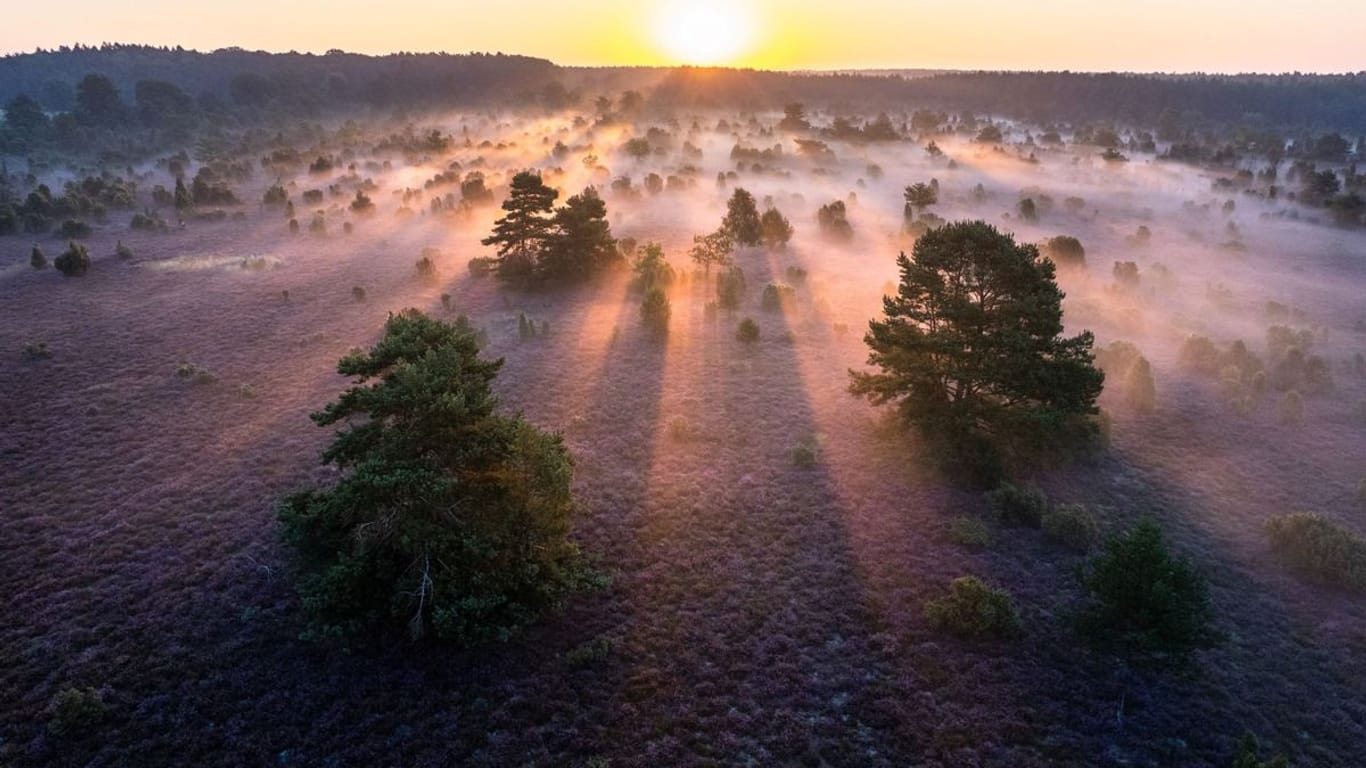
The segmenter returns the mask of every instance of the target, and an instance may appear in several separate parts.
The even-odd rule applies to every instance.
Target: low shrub
[[[795,300],[796,296],[795,289],[788,285],[777,283],[770,283],[765,286],[761,298],[761,307],[767,311],[780,311],[786,307],[790,307]]]
[[[802,469],[810,469],[815,467],[819,458],[819,444],[814,440],[808,439],[800,442],[792,449],[790,453],[793,464]]]
[[[951,542],[969,549],[978,550],[989,547],[993,539],[991,530],[983,520],[977,517],[968,515],[961,515],[956,517],[950,522],[949,533],[949,538]]]
[[[195,384],[207,384],[212,383],[218,379],[212,372],[194,363],[188,362],[180,362],[175,369],[175,375],[179,378]]]
[[[31,250],[30,266],[34,269],[45,269],[48,265],[48,260],[44,252],[36,243]]]
[[[988,494],[988,501],[994,518],[1003,525],[1032,527],[1037,528],[1041,526],[1044,514],[1048,508],[1047,498],[1041,490],[1033,487],[1021,488],[1005,481]]]
[[[1157,656],[1184,656],[1194,649],[1211,646],[1219,641],[1219,635],[1211,627],[1212,611],[1207,582],[1187,560],[1170,552],[1157,521],[1145,517],[1132,530],[1107,540],[1104,551],[1081,570],[1081,580],[1090,601],[1078,618],[1078,630],[1094,641]]]
[[[737,267],[733,267],[717,275],[717,303],[720,308],[731,310],[739,308],[744,296],[746,285],[743,271]]]
[[[667,336],[671,310],[670,301],[662,290],[658,288],[652,288],[647,291],[641,304],[640,310],[642,322],[648,333],[657,339],[662,339]]]
[[[430,256],[424,255],[416,263],[415,267],[418,277],[425,281],[434,281],[437,276],[437,270],[434,262]]]
[[[366,290],[361,286],[353,286],[351,293],[354,301],[361,303],[365,302],[367,298]]]
[[[63,689],[55,695],[50,704],[50,719],[48,725],[49,732],[56,736],[62,736],[87,732],[101,722],[105,717],[107,710],[99,692],[92,688],[80,689],[69,687]]]
[[[739,324],[737,328],[736,337],[740,342],[750,344],[759,341],[761,333],[758,325],[753,319],[746,317]]]
[[[82,276],[88,271],[91,262],[86,247],[71,240],[66,250],[55,259],[53,263],[54,267],[66,277]]]
[[[605,660],[611,655],[615,645],[611,638],[604,636],[598,636],[564,653],[564,660],[570,668],[580,669],[592,666]]]
[[[134,253],[131,248],[123,244],[121,240],[116,243],[115,254],[120,260],[128,260],[134,258]]]
[[[77,220],[67,219],[59,227],[58,233],[61,237],[69,239],[82,239],[90,237],[92,230],[90,226],[84,222]]]
[[[496,259],[488,257],[476,257],[469,260],[468,265],[468,269],[471,276],[478,277],[484,277],[496,271],[498,263]]]
[[[1084,504],[1060,504],[1045,513],[1042,521],[1044,530],[1049,538],[1071,549],[1082,551],[1089,550],[1099,537],[1099,527],[1095,518]]]
[[[1318,514],[1309,512],[1293,512],[1271,518],[1266,526],[1273,553],[1292,570],[1319,582],[1338,586],[1357,591],[1366,591],[1366,540]]]
[[[51,357],[51,351],[49,350],[46,342],[36,341],[31,341],[23,344],[21,350],[23,358],[27,360],[36,360],[47,359]]]
[[[973,576],[964,576],[953,580],[948,596],[927,603],[924,614],[933,629],[962,638],[1009,638],[1021,633],[1018,615],[1008,592],[990,586]]]

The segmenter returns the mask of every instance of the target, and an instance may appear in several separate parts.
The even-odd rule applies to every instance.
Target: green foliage
[[[732,262],[732,256],[734,248],[734,242],[728,232],[722,228],[709,234],[694,236],[694,244],[689,253],[694,263],[703,268],[704,272],[708,273],[713,265],[720,267],[728,267]]]
[[[736,188],[727,204],[727,212],[722,222],[721,229],[735,243],[742,246],[757,246],[763,242],[763,226],[753,195],[743,188]]]
[[[600,663],[609,658],[616,644],[610,638],[602,634],[564,653],[564,661],[570,668],[579,669],[590,667]]]
[[[815,467],[819,460],[820,448],[818,441],[814,439],[804,439],[794,446],[790,453],[793,464],[800,469],[810,469]]]
[[[511,183],[509,196],[501,205],[506,214],[495,222],[493,233],[481,241],[484,246],[496,246],[499,265],[498,272],[501,277],[516,279],[526,279],[531,277],[538,257],[554,226],[550,217],[558,191],[544,184],[539,174],[526,171],[517,174]]]
[[[945,597],[931,601],[925,607],[926,618],[934,629],[957,637],[971,639],[1013,637],[1021,633],[1020,622],[1009,592],[992,587],[972,575],[953,579],[950,585],[950,593]]]
[[[983,520],[977,517],[969,515],[957,515],[949,524],[949,539],[954,543],[972,550],[979,550],[987,548],[991,545],[993,538],[991,530]]]
[[[1079,629],[1093,640],[1142,653],[1182,656],[1197,648],[1208,647],[1218,642],[1220,637],[1210,626],[1213,614],[1206,581],[1185,558],[1175,556],[1169,551],[1158,522],[1145,517],[1130,532],[1108,539],[1103,553],[1088,563],[1081,573],[1081,580],[1090,600],[1078,620]]]
[[[67,249],[53,260],[54,267],[66,277],[83,276],[88,270],[91,264],[86,246],[71,241],[68,245]]]
[[[649,334],[656,339],[664,339],[667,335],[671,312],[670,300],[661,288],[650,288],[646,293],[642,301],[640,309],[642,323]]]
[[[984,452],[1003,451],[1031,460],[1061,449],[1093,446],[1096,438],[1096,402],[1105,376],[1093,366],[1091,333],[1062,338],[1062,294],[1054,279],[1054,264],[1039,258],[1037,250],[981,221],[950,224],[927,233],[916,242],[912,257],[898,256],[902,280],[896,295],[884,297],[885,320],[873,320],[865,340],[870,348],[869,362],[877,372],[851,372],[851,391],[877,404],[894,403],[905,422],[951,447],[949,453],[986,459]]]
[[[339,362],[338,373],[356,378],[354,385],[312,418],[321,426],[345,425],[322,456],[342,472],[333,487],[299,493],[285,499],[279,511],[286,541],[296,549],[300,564],[299,590],[313,637],[386,634],[404,627],[412,638],[432,637],[465,645],[507,638],[563,602],[569,593],[589,583],[580,555],[567,538],[575,508],[571,494],[572,460],[559,437],[545,434],[518,418],[498,415],[491,384],[503,362],[480,359],[476,334],[465,322],[443,323],[412,309],[389,317],[383,338],[371,349],[350,354]]]
[[[99,692],[92,688],[80,689],[68,687],[58,692],[51,701],[49,708],[51,715],[48,724],[49,733],[59,737],[86,734],[102,722],[106,715],[107,709]]]
[[[668,261],[660,244],[651,242],[641,247],[638,257],[632,266],[634,275],[632,283],[633,289],[646,292],[656,288],[663,289],[672,284],[675,278],[675,273]]]
[[[847,218],[847,210],[844,200],[837,200],[818,208],[817,219],[818,227],[821,233],[829,239],[837,241],[847,241],[853,238],[853,229]]]
[[[1040,249],[1041,253],[1052,260],[1060,267],[1075,268],[1083,267],[1085,263],[1085,249],[1081,242],[1075,237],[1066,235],[1060,235],[1048,239],[1041,244]]]
[[[741,343],[751,344],[759,341],[761,334],[760,327],[752,318],[746,317],[737,325],[736,337]]]
[[[779,211],[775,208],[769,208],[761,215],[761,232],[764,245],[771,249],[784,248],[792,238],[794,231],[790,221]]]
[[[1256,736],[1250,733],[1246,733],[1239,742],[1239,747],[1229,768],[1290,768],[1290,763],[1286,757],[1278,754],[1266,760],[1261,759],[1261,748]]]
[[[1010,483],[1003,483],[987,495],[988,504],[994,519],[1005,525],[1037,528],[1042,525],[1043,517],[1048,508],[1048,501],[1043,491],[1035,487],[1018,487]]]
[[[565,281],[583,279],[596,273],[616,267],[621,263],[621,257],[607,219],[606,205],[593,187],[588,187],[581,193],[567,199],[565,205],[555,210],[536,264],[536,274],[539,279]]]
[[[1082,552],[1089,550],[1098,539],[1100,534],[1099,526],[1094,516],[1084,504],[1060,504],[1045,512],[1042,519],[1042,527],[1049,538],[1071,549]]]
[[[1294,512],[1270,518],[1266,526],[1273,553],[1292,570],[1317,581],[1360,592],[1366,592],[1366,540],[1317,513],[1307,512]]]
[[[738,267],[733,267],[717,276],[717,305],[724,309],[733,311],[741,305],[746,288],[746,283],[743,271]]]

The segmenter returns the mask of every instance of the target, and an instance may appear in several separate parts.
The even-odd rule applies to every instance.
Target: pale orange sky
[[[544,57],[566,65],[594,65],[698,63],[789,69],[872,68],[876,67],[1167,71],[1366,71],[1366,1],[1318,0],[1290,4],[1265,0],[1165,0],[1120,4],[1074,0],[969,0],[934,3],[894,0],[783,3],[775,0],[601,0],[597,2],[522,0],[517,3],[347,0],[287,2],[256,0],[225,2],[66,0],[59,14],[39,3],[14,4],[0,30],[0,51],[13,52],[73,43],[132,42],[210,50],[219,47],[320,52],[333,48],[375,54],[396,51],[499,51]],[[711,4],[715,17],[691,18],[682,10]]]

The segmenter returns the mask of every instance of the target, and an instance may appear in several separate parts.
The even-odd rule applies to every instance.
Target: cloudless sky
[[[739,39],[722,57],[693,55],[708,48],[672,39],[689,0],[494,0],[483,2],[420,0],[233,0],[229,2],[182,0],[64,0],[59,4],[12,2],[0,27],[0,52],[19,52],[74,43],[131,42],[209,50],[220,47],[321,52],[334,48],[374,54],[396,51],[499,51],[539,56],[567,65],[711,63],[785,69],[877,68],[886,67],[1240,72],[1319,71],[1366,71],[1366,0],[1152,0],[1118,3],[1101,0],[853,0],[806,2],[735,0],[715,4],[726,33]]]

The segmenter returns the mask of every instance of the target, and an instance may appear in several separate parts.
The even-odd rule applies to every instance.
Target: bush
[[[640,308],[642,322],[649,334],[657,339],[661,339],[667,336],[671,312],[671,308],[669,300],[661,288],[651,288],[645,295]]]
[[[435,264],[430,256],[424,255],[416,262],[415,266],[418,277],[423,280],[428,282],[435,281],[437,277],[437,270]]]
[[[81,221],[68,219],[63,222],[59,228],[58,233],[61,237],[69,239],[81,239],[90,237],[92,230],[89,225]]]
[[[1047,497],[1040,489],[1032,487],[1021,488],[1007,482],[988,494],[988,500],[994,519],[1005,525],[1037,528],[1041,526],[1044,514],[1048,507]]]
[[[737,267],[733,267],[717,275],[717,302],[720,307],[729,310],[735,310],[741,305],[745,291],[746,285],[743,271]]]
[[[560,608],[570,593],[597,580],[583,566],[581,555],[568,538],[575,506],[571,491],[573,461],[560,438],[540,431],[520,418],[499,415],[491,385],[502,363],[481,359],[476,334],[464,321],[449,325],[410,309],[391,317],[377,346],[342,358],[337,372],[355,378],[354,385],[313,417],[320,427],[344,426],[322,457],[342,472],[336,485],[286,497],[280,509],[285,539],[298,553],[301,573],[298,586],[309,621],[308,637],[390,636],[404,629],[412,639],[429,637],[466,645],[509,638],[547,612]]]
[[[1107,540],[1104,552],[1082,569],[1081,579],[1090,601],[1079,617],[1077,626],[1083,634],[1099,642],[1113,644],[1142,653],[1183,656],[1195,649],[1215,644],[1220,638],[1211,628],[1212,610],[1206,581],[1185,558],[1176,557],[1169,551],[1158,522],[1145,517],[1131,531]]]
[[[1278,406],[1278,416],[1281,423],[1289,425],[1298,425],[1302,423],[1304,418],[1304,409],[1303,398],[1298,391],[1290,390],[1283,395]]]
[[[569,667],[576,669],[590,667],[607,659],[611,654],[615,645],[610,637],[598,636],[564,653],[564,660]]]
[[[984,521],[977,517],[968,515],[959,515],[950,522],[949,533],[949,540],[956,544],[974,550],[985,549],[991,545],[993,537],[990,529]]]
[[[786,307],[790,307],[795,300],[796,292],[791,286],[775,283],[770,283],[765,286],[761,298],[761,307],[767,311],[780,311]]]
[[[815,440],[807,439],[800,442],[791,450],[790,454],[793,464],[800,469],[810,469],[815,467],[819,458],[819,445]]]
[[[55,259],[53,263],[55,268],[67,277],[82,276],[87,272],[90,266],[90,260],[86,247],[71,240],[66,250]]]
[[[120,260],[128,260],[133,258],[134,256],[132,249],[125,245],[119,240],[116,245],[115,254]]]
[[[737,328],[736,337],[740,342],[748,344],[758,342],[761,334],[760,327],[753,319],[746,317],[739,324]]]
[[[1085,249],[1079,240],[1072,236],[1060,235],[1048,239],[1040,245],[1040,251],[1060,267],[1076,268],[1085,266]]]
[[[1060,504],[1043,515],[1043,528],[1049,538],[1069,548],[1080,551],[1087,551],[1099,537],[1099,525],[1091,513],[1083,504]]]
[[[56,694],[50,704],[51,719],[48,724],[49,732],[56,736],[64,736],[70,734],[81,734],[96,726],[104,719],[107,710],[99,692],[93,688],[79,689],[67,687]]]
[[[30,341],[23,344],[21,348],[22,357],[26,360],[34,361],[51,358],[51,353],[46,342],[36,341]]]
[[[35,244],[31,251],[31,255],[30,264],[33,269],[45,269],[48,265],[48,261],[46,255],[39,246]]]
[[[1285,756],[1279,754],[1264,761],[1260,757],[1261,747],[1256,737],[1250,733],[1246,733],[1240,741],[1238,751],[1235,756],[1230,768],[1290,768],[1290,764]]]
[[[212,372],[194,363],[188,362],[180,362],[175,369],[175,375],[179,378],[195,384],[207,384],[215,382],[217,378]]]
[[[354,301],[358,303],[362,303],[366,301],[367,297],[367,291],[361,286],[353,286],[351,293]]]
[[[493,273],[497,268],[497,260],[490,257],[476,257],[469,260],[468,265],[469,273],[475,277],[483,277]]]
[[[1295,512],[1270,518],[1266,526],[1272,550],[1290,569],[1317,581],[1357,591],[1366,591],[1366,540],[1316,513]]]
[[[1019,619],[1008,591],[995,589],[973,576],[965,576],[954,579],[950,586],[950,594],[943,598],[929,602],[925,608],[926,618],[934,629],[962,638],[1003,638],[1012,637],[1020,633]]]

